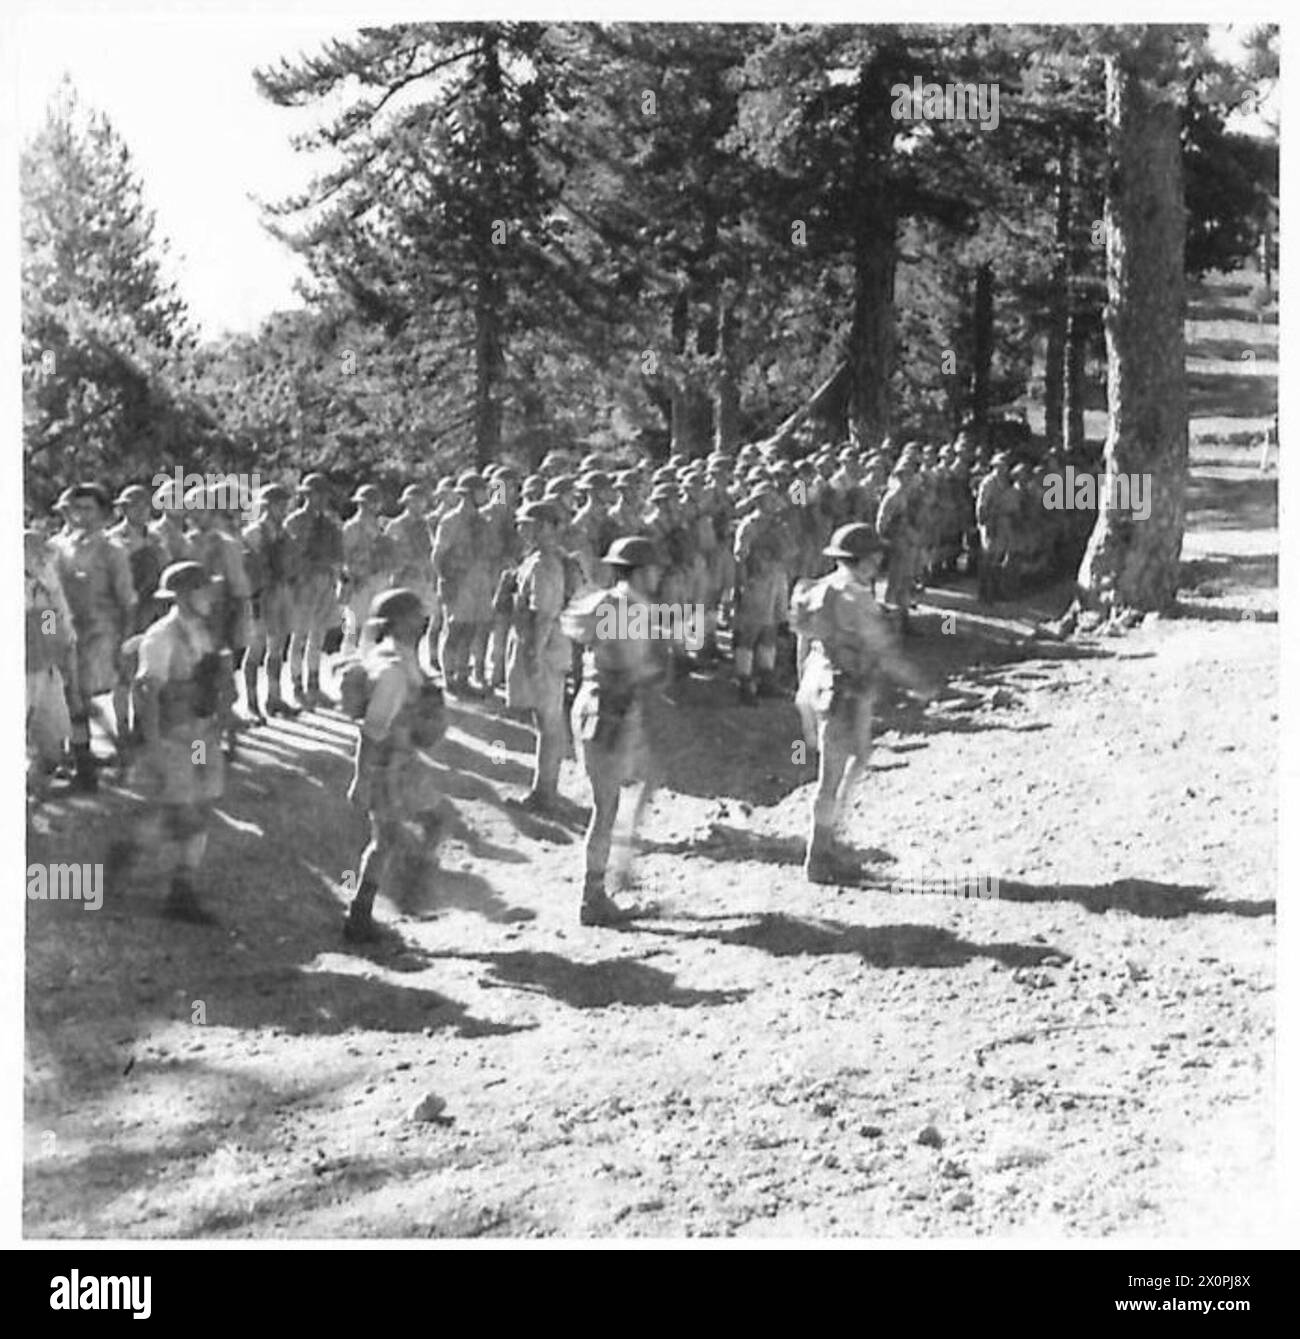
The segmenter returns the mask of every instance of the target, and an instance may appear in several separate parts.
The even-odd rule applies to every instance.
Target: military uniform
[[[393,587],[413,590],[431,619],[426,637],[426,657],[431,668],[436,660],[433,650],[441,623],[441,615],[432,563],[433,528],[428,517],[409,505],[424,498],[423,490],[417,485],[408,485],[399,500],[405,510],[383,524],[383,532],[389,542],[391,569],[389,576]]]
[[[788,619],[789,576],[786,567],[786,538],[779,518],[759,505],[762,497],[775,494],[770,484],[760,486],[749,498],[747,510],[737,526],[734,543],[736,586],[736,610],[733,640],[736,672],[741,700],[752,702],[756,696],[755,672],[766,687],[775,668],[777,627]]]
[[[323,507],[328,484],[322,475],[309,474],[299,488],[311,498],[286,518],[285,531],[292,543],[292,574],[290,586],[291,629],[289,663],[291,681],[307,705],[321,705],[325,700],[320,687],[320,666],[325,635],[339,621],[338,588],[343,562],[342,526]],[[306,662],[307,684],[304,692],[301,673]]]
[[[828,882],[844,872],[835,852],[835,830],[852,789],[866,769],[870,753],[876,696],[885,676],[925,693],[925,683],[895,649],[894,639],[870,588],[851,565],[877,549],[878,542],[867,524],[852,524],[840,529],[825,552],[838,562],[835,571],[800,590],[792,606],[792,624],[807,644],[796,701],[808,743],[819,751],[819,767],[805,871],[812,882]]]
[[[92,789],[95,784],[95,761],[90,750],[90,719],[95,710],[94,697],[111,692],[117,683],[120,649],[133,624],[136,599],[127,554],[98,527],[82,530],[68,530],[49,541],[54,555],[54,569],[71,612],[76,640],[74,683],[69,684],[68,708],[71,720],[70,738],[79,789]]]
[[[632,840],[653,790],[648,724],[648,695],[663,670],[653,650],[647,597],[625,578],[608,590],[592,593],[567,608],[561,630],[584,647],[583,680],[572,709],[572,729],[591,788],[593,804],[585,842],[585,878],[581,919],[584,924],[608,924],[621,914],[605,893],[605,879],[613,851],[616,875],[627,873]],[[652,540],[641,536],[620,538],[602,559],[617,570],[652,565],[658,556]],[[641,783],[631,823],[616,835],[620,796],[624,785]]]
[[[506,657],[506,705],[532,711],[538,738],[533,781],[524,806],[544,812],[554,807],[558,797],[558,778],[567,740],[564,716],[564,681],[572,660],[572,645],[559,624],[566,602],[565,562],[555,546],[553,531],[523,559],[518,571]],[[557,525],[559,516],[545,502],[527,504],[518,517],[522,524]]]
[[[875,518],[876,533],[889,547],[885,601],[900,612],[905,628],[912,603],[919,556],[920,535],[918,527],[919,486],[914,474],[909,471],[909,459],[906,451],[891,474]]]
[[[292,541],[285,531],[282,520],[270,510],[273,505],[287,504],[290,495],[281,485],[273,484],[264,489],[260,501],[261,513],[242,531],[243,559],[249,587],[249,618],[247,644],[243,662],[246,707],[253,719],[264,719],[259,702],[258,671],[265,662],[267,679],[267,713],[271,715],[295,715],[297,709],[285,703],[282,694],[283,651],[292,627],[291,581],[293,573]]]
[[[380,495],[374,485],[364,485],[352,496],[358,510],[342,525],[343,568],[340,593],[345,619],[344,650],[355,650],[359,645],[363,627],[375,596],[389,586],[392,561],[389,537],[384,533],[378,513],[367,509],[370,504],[378,505]]]
[[[40,786],[44,777],[58,763],[72,727],[68,706],[68,684],[75,674],[75,636],[73,620],[44,538],[33,532],[25,536],[26,710],[26,732],[30,777]]]
[[[441,693],[422,671],[415,648],[385,637],[361,652],[365,675],[370,685],[368,703],[360,727],[350,800],[367,813],[370,838],[360,860],[359,884],[345,923],[345,937],[352,939],[374,938],[372,907],[396,856],[414,857],[418,867],[401,871],[403,883],[394,893],[399,906],[408,905],[412,887],[436,862],[442,827],[442,797],[437,773],[426,754],[446,730]],[[418,597],[408,589],[383,592],[372,605],[372,613],[410,608],[423,612]]]
[[[171,844],[175,850],[172,879],[166,911],[182,919],[207,923],[211,918],[197,903],[193,883],[206,849],[212,807],[224,794],[225,768],[221,744],[221,685],[230,673],[228,658],[222,654],[203,611],[183,603],[183,598],[209,586],[208,576],[199,562],[186,561],[167,567],[159,587],[160,596],[177,599],[175,607],[144,632],[139,641],[136,696],[146,742],[136,777],[146,793],[148,811],[133,839],[113,845],[104,874],[111,889],[116,887],[141,845]]]
[[[981,481],[976,500],[976,519],[979,526],[981,551],[979,570],[979,599],[986,603],[1001,597],[1006,591],[1018,499],[1009,476],[998,467],[1007,459],[1004,455],[993,462],[993,469]]]
[[[432,560],[444,620],[439,641],[439,660],[444,684],[449,691],[469,691],[471,670],[477,669],[484,692],[491,684],[485,665],[487,636],[490,629],[494,583],[487,522],[480,512],[473,493],[485,486],[478,475],[464,475],[458,483],[459,505],[440,519],[433,541]]]

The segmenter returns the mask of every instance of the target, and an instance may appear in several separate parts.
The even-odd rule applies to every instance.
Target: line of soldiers
[[[371,649],[394,631],[375,601],[383,593],[407,591],[423,613],[413,661],[420,675],[437,673],[447,694],[471,697],[503,692],[508,705],[532,711],[539,741],[534,779],[523,806],[545,815],[556,808],[559,766],[567,745],[565,699],[574,706],[573,738],[599,773],[599,747],[629,731],[634,745],[617,745],[612,773],[629,771],[624,755],[640,756],[646,706],[630,706],[626,685],[670,682],[673,674],[720,658],[719,630],[728,629],[738,693],[744,703],[780,690],[778,663],[792,670],[791,593],[823,573],[836,533],[855,525],[885,565],[885,604],[905,632],[917,584],[958,569],[979,572],[981,598],[1000,598],[1016,577],[1068,560],[1087,538],[1079,513],[1042,507],[1042,479],[1058,462],[1016,466],[961,437],[947,447],[820,448],[797,462],[756,444],[694,460],[608,470],[602,460],[551,453],[526,477],[505,463],[401,490],[396,516],[383,517],[383,493],[372,483],[355,489],[350,519],[338,521],[325,475],[308,473],[294,491],[275,481],[258,490],[250,515],[232,506],[220,485],[200,484],[182,494],[130,484],[113,499],[97,483],[74,485],[55,504],[64,528],[52,537],[36,522],[26,532],[29,757],[36,790],[61,768],[82,791],[97,784],[90,725],[112,694],[112,736],[121,763],[158,739],[159,664],[173,675],[203,667],[202,703],[213,708],[213,736],[233,752],[238,726],[329,704],[320,684],[322,655]],[[703,611],[694,640],[680,619],[665,642],[656,628],[654,655],[614,649],[594,631],[605,616],[624,627],[633,604]],[[604,923],[615,915],[603,885],[612,832],[607,804],[596,803],[589,839],[587,922]],[[159,659],[154,643],[164,622],[187,651]],[[195,904],[183,887],[175,905],[192,916]]]

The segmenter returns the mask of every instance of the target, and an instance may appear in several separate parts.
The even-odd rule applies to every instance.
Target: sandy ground
[[[581,806],[562,824],[537,823],[504,804],[526,786],[532,735],[494,706],[459,707],[442,757],[455,824],[440,874],[409,917],[380,902],[394,940],[368,955],[343,949],[339,879],[356,864],[363,824],[344,802],[351,728],[337,713],[251,732],[221,811],[205,877],[222,929],[179,927],[157,916],[164,888],[156,869],[97,913],[73,903],[28,903],[25,1232],[30,1236],[972,1236],[1268,1235],[1271,1218],[1278,675],[1276,483],[1243,466],[1198,466],[1192,479],[1185,618],[1150,622],[1125,636],[1056,643],[1032,632],[1063,607],[1062,588],[981,616],[964,585],[931,593],[913,650],[948,686],[932,707],[892,700],[847,830],[865,864],[861,887],[812,888],[799,875],[813,768],[796,760],[797,716],[787,703],[740,708],[723,678],[683,684],[662,741],[666,782],[649,815],[639,881],[658,912],[624,932],[579,928]],[[132,811],[131,795],[108,784],[99,797],[46,804],[29,822],[29,860],[96,861]],[[974,899],[898,890],[900,882],[961,876],[997,880],[997,897]],[[566,763],[565,792],[585,804],[582,776]]]

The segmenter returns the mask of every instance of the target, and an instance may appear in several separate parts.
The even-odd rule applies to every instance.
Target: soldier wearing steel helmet
[[[526,503],[517,514],[520,547],[526,553],[518,568],[507,648],[506,705],[531,711],[537,736],[534,773],[531,788],[521,802],[524,808],[543,815],[555,813],[558,803],[559,774],[566,747],[564,712],[565,677],[572,662],[572,645],[560,626],[567,599],[565,560],[560,548],[561,518],[553,503],[544,500]]]
[[[488,497],[487,481],[476,470],[464,471],[456,482],[457,504],[439,520],[433,543],[432,559],[443,616],[438,655],[445,690],[456,694],[477,695],[489,691],[490,681],[485,662],[495,586],[488,547],[488,524],[480,512]],[[471,675],[477,673],[478,684],[471,683]]]
[[[356,651],[373,598],[389,584],[392,563],[391,544],[381,524],[382,493],[372,482],[359,485],[352,495],[355,511],[342,526],[343,564],[339,591],[345,619],[343,650]]]
[[[989,472],[981,480],[976,498],[975,512],[980,534],[979,597],[981,603],[989,603],[1004,597],[1008,592],[1014,526],[1019,502],[1010,473],[1010,454],[998,451],[991,459]]]
[[[166,481],[156,492],[153,499],[157,506],[160,514],[149,526],[150,533],[161,549],[168,563],[189,559],[189,540],[186,532],[183,493],[178,491],[174,478]]]
[[[663,676],[662,660],[656,655],[649,609],[659,582],[660,556],[652,539],[641,535],[619,537],[601,559],[618,577],[613,587],[586,595],[568,606],[560,623],[563,632],[584,647],[583,679],[572,709],[572,730],[592,791],[592,810],[585,841],[585,874],[580,922],[589,926],[609,926],[636,914],[636,908],[620,908],[609,895],[605,882],[610,871],[619,882],[629,879],[632,844],[642,815],[654,791],[649,728],[650,695]],[[617,825],[622,789],[631,784],[639,787],[630,821],[620,830]]]
[[[855,872],[836,850],[835,832],[851,790],[865,771],[870,754],[875,700],[884,680],[892,679],[928,700],[933,694],[929,683],[901,653],[872,593],[884,552],[872,526],[855,522],[837,530],[824,552],[836,565],[831,573],[799,591],[792,602],[791,623],[806,646],[796,698],[807,743],[818,750],[819,767],[805,867],[806,878],[819,883],[852,878]]]
[[[423,484],[412,483],[405,486],[399,498],[400,513],[383,523],[383,532],[389,542],[391,568],[389,578],[393,586],[414,590],[429,617],[429,626],[422,646],[425,663],[431,670],[436,661],[434,640],[440,620],[432,561],[433,525],[431,521],[429,492]]]
[[[128,637],[141,633],[165,611],[154,596],[162,571],[169,560],[162,544],[151,529],[151,496],[144,486],[136,484],[123,488],[113,502],[120,519],[105,532],[109,540],[120,547],[127,556],[136,597],[135,612],[127,632]],[[131,687],[135,672],[134,657],[124,653],[119,658],[118,680],[113,692],[113,703],[119,747],[138,743],[138,731],[132,722],[131,703]]]
[[[186,493],[186,512],[192,528],[189,534],[191,558],[203,565],[212,583],[209,622],[216,646],[223,656],[222,664],[227,673],[222,682],[222,727],[232,754],[237,744],[234,666],[244,658],[249,639],[249,610],[251,587],[244,564],[242,542],[225,528],[224,519],[233,510],[228,490],[222,485],[197,484]],[[250,710],[250,718],[257,719]]]
[[[913,604],[915,583],[922,539],[922,486],[918,476],[920,449],[916,443],[909,443],[903,450],[893,468],[875,517],[875,529],[882,541],[888,545],[888,564],[885,600],[897,613],[901,631],[910,631],[909,612]]]
[[[132,629],[137,599],[126,552],[107,537],[104,527],[108,518],[109,494],[97,483],[81,483],[65,491],[66,528],[50,541],[56,572],[72,614],[76,643],[76,670],[68,694],[75,789],[89,792],[97,788],[97,762],[91,750],[90,721],[101,712],[95,698],[113,691],[118,681],[123,643]]]
[[[741,703],[754,704],[760,690],[770,690],[776,661],[778,627],[786,622],[788,613],[789,579],[787,568],[787,538],[780,517],[780,498],[771,482],[759,482],[739,508],[743,514],[736,530],[734,543],[736,604],[733,640],[738,691]]]
[[[320,671],[325,635],[338,621],[338,582],[343,563],[342,527],[329,510],[330,481],[321,473],[309,472],[298,486],[301,505],[286,518],[285,531],[293,544],[295,573],[291,586],[291,632],[289,658],[290,678],[302,704],[311,708],[329,704],[321,688]],[[301,678],[305,663],[307,674],[305,689]]]
[[[443,828],[443,802],[437,774],[427,755],[446,730],[445,711],[441,691],[421,670],[417,648],[427,628],[428,614],[418,594],[407,587],[382,591],[371,603],[360,667],[367,685],[348,800],[368,818],[369,838],[360,858],[355,892],[342,930],[346,941],[363,943],[380,937],[372,914],[375,899],[388,876],[391,894],[400,907],[409,906],[427,873],[437,868],[439,843]]]
[[[489,499],[482,512],[492,538],[494,593],[492,603],[491,627],[487,648],[487,670],[488,684],[494,692],[505,687],[506,646],[510,625],[510,611],[515,573],[522,557],[515,522],[520,500],[520,479],[517,469],[507,464],[498,464],[488,469]]]
[[[268,716],[296,716],[299,708],[284,701],[282,683],[283,654],[292,627],[292,542],[283,528],[292,497],[285,485],[273,482],[260,488],[254,504],[254,516],[241,535],[244,565],[249,587],[249,615],[247,644],[242,664],[246,712],[254,722],[263,723]],[[266,671],[266,711],[261,710],[258,677],[264,664]]]
[[[122,891],[142,849],[163,849],[170,871],[170,887],[164,910],[173,918],[206,925],[214,920],[197,899],[195,883],[206,849],[212,809],[224,792],[224,760],[221,746],[223,681],[228,672],[211,629],[214,585],[202,563],[188,560],[170,565],[161,576],[157,597],[171,602],[171,609],[139,637],[135,697],[144,743],[137,777],[146,794],[146,814],[128,838],[113,845],[106,862],[105,879],[109,894]]]

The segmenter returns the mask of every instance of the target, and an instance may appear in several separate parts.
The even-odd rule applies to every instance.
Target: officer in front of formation
[[[202,563],[186,559],[165,568],[155,596],[172,604],[168,613],[153,623],[139,639],[134,701],[143,739],[139,778],[146,794],[146,814],[130,836],[111,847],[104,875],[111,891],[120,886],[144,849],[168,848],[171,883],[163,912],[173,918],[207,926],[215,920],[197,899],[195,881],[206,849],[212,809],[224,793],[225,771],[221,743],[223,690],[231,669],[210,626],[217,588]]]
[[[606,879],[612,857],[614,877],[621,882],[629,880],[631,852],[640,820],[654,789],[647,717],[651,706],[649,698],[666,673],[653,641],[648,606],[658,587],[663,562],[653,542],[646,535],[618,538],[600,560],[617,575],[613,586],[575,601],[563,614],[561,629],[585,648],[582,683],[572,709],[573,734],[591,787],[592,810],[585,841],[585,876],[579,922],[585,926],[610,926],[634,917],[639,909],[620,907],[607,893]],[[615,833],[622,790],[631,784],[639,787],[630,823]]]
[[[928,702],[934,693],[926,679],[897,648],[894,635],[872,593],[886,554],[872,526],[854,522],[837,530],[823,553],[835,562],[834,571],[800,590],[792,604],[791,625],[807,645],[796,701],[804,724],[806,742],[819,752],[819,766],[805,866],[805,876],[811,883],[852,882],[858,876],[850,861],[836,850],[835,832],[854,786],[865,772],[869,758],[876,700],[886,680],[897,682]]]

